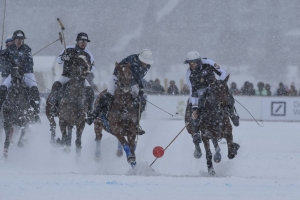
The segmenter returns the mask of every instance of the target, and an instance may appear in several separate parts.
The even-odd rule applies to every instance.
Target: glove
[[[193,141],[193,143],[198,144],[202,142],[200,133],[195,133],[192,135]]]
[[[63,55],[61,57],[62,62],[63,61],[69,61],[70,60],[70,56],[67,54]]]

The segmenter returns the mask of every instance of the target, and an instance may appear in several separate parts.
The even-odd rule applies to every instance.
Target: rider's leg
[[[139,121],[137,122],[139,122],[137,128],[138,135],[142,135],[146,133],[145,132],[140,125],[140,121],[142,114],[142,113],[145,109],[146,104],[146,100],[144,96],[137,96],[139,92],[139,88],[137,84],[132,86],[131,87],[131,92],[133,96],[133,98],[137,98],[137,103],[138,101],[137,107],[138,113],[137,111],[138,116],[137,116]]]
[[[0,88],[0,111],[2,108],[2,106],[6,98],[8,91],[7,86],[5,85],[1,85]]]
[[[35,77],[33,73],[28,73],[24,74],[25,79],[24,80],[26,84],[29,88],[30,105],[34,108],[35,116],[35,120],[36,122],[40,122],[40,116],[39,118],[40,108],[40,99],[39,92],[36,81]]]
[[[0,111],[2,108],[2,106],[6,98],[8,91],[8,90],[11,86],[11,75],[9,75],[4,81],[0,87]]]
[[[235,127],[239,126],[239,116],[235,113],[235,109],[234,105],[235,101],[232,95],[232,94],[229,93],[228,97],[229,97],[228,105],[227,108],[230,118],[232,121],[234,126],[237,126]]]

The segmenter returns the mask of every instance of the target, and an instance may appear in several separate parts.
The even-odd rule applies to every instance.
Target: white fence
[[[274,97],[240,96],[233,96],[236,100],[235,106],[239,115],[241,120],[253,120],[252,116],[239,104],[242,104],[253,116],[256,120],[277,121],[300,121],[300,97]],[[156,95],[148,95],[147,98],[148,102],[146,108],[146,110],[143,114],[143,118],[159,120],[164,119],[178,119],[183,120],[184,118],[185,109],[187,104],[188,96],[178,96]],[[150,102],[163,109],[171,114],[176,116],[172,116],[160,110],[154,106],[149,103]],[[174,114],[179,113],[176,115]]]

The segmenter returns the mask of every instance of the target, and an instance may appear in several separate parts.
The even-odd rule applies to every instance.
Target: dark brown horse
[[[202,108],[202,119],[200,123],[200,130],[202,135],[202,139],[205,147],[208,171],[210,175],[215,175],[212,162],[212,153],[211,153],[209,140],[211,139],[217,141],[225,138],[227,142],[228,150],[228,158],[233,159],[237,154],[237,150],[239,149],[239,145],[233,142],[232,127],[229,116],[227,111],[227,107],[229,99],[229,90],[227,84],[229,78],[229,74],[224,80],[215,80],[211,83],[206,92],[205,97],[205,102]]]
[[[24,75],[23,71],[18,68],[20,67],[14,67],[11,74],[12,80],[12,86],[9,91],[6,99],[3,105],[4,127],[6,137],[4,145],[4,157],[8,157],[8,151],[14,130],[13,126],[17,126],[21,127],[21,134],[20,138],[18,142],[18,146],[21,147],[24,145],[24,135],[28,132],[30,123],[34,123],[34,112],[30,104],[29,88],[27,86],[24,81]]]
[[[117,137],[119,141],[117,155],[121,156],[124,148],[127,157],[127,161],[133,166],[137,165],[136,164],[136,158],[135,156],[137,128],[139,122],[138,117],[138,109],[134,104],[134,100],[131,91],[131,80],[132,76],[131,73],[130,64],[121,65],[117,63],[115,65],[117,73],[117,87],[108,115],[108,121],[106,121],[104,116],[100,116],[94,121],[94,125],[96,136],[96,141],[98,145],[102,137],[102,131],[103,129],[108,132]],[[98,104],[99,100],[106,92],[106,90],[100,93],[95,102],[94,108]],[[100,150],[97,144],[96,153],[95,157],[99,156]]]
[[[56,143],[66,147],[65,149],[68,153],[70,150],[72,135],[72,128],[76,125],[76,139],[75,143],[77,156],[79,156],[81,151],[81,138],[83,130],[85,126],[85,120],[87,109],[87,105],[85,93],[85,82],[86,78],[90,72],[90,66],[87,62],[84,56],[80,56],[75,58],[72,66],[71,73],[71,78],[64,86],[64,91],[59,106],[58,116],[60,129],[62,134],[62,138],[57,138]],[[54,119],[55,116],[50,112],[51,106],[49,102],[49,96],[46,105],[46,115],[50,123],[51,137],[51,142],[55,143],[55,135],[56,123]]]

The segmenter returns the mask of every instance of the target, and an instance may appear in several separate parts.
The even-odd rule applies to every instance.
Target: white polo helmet
[[[141,62],[148,64],[153,64],[154,62],[153,58],[152,53],[151,51],[147,49],[143,49],[140,53],[138,57]]]
[[[191,62],[197,61],[201,59],[200,54],[196,51],[191,51],[187,53],[186,58],[184,62],[184,64],[187,64]]]

